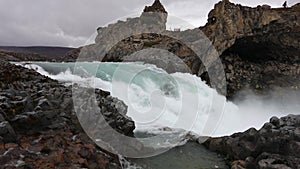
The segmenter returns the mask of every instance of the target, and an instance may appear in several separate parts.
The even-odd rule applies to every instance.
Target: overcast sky
[[[96,28],[126,17],[139,15],[143,9],[145,5],[151,5],[154,0],[0,0],[0,19],[1,23],[0,34],[0,46],[67,46],[78,47],[90,42],[95,36]],[[179,18],[185,21],[194,27],[198,27],[204,25],[206,21],[208,13],[219,0],[161,0],[169,14],[173,18]],[[231,0],[232,2],[250,6],[255,6],[264,4],[268,4],[274,7],[279,7],[283,4],[284,0]],[[174,23],[168,23],[168,29],[181,26]],[[300,0],[292,0],[288,1],[289,6],[295,4]]]

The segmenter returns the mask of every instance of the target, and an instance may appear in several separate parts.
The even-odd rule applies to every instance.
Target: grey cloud
[[[152,1],[146,0],[96,0],[11,0],[0,0],[0,18],[1,22],[0,37],[0,45],[9,45],[24,46],[37,45],[60,46],[73,46],[75,47],[83,45],[91,36],[95,32],[97,27],[102,26],[113,21],[128,15],[141,13],[145,5],[151,5]],[[164,5],[171,16],[175,16],[182,19],[195,26],[200,26],[206,23],[206,16],[217,0],[208,1],[190,0],[161,0]],[[232,0],[233,2],[256,6],[265,3],[272,4],[272,6],[280,6],[284,1],[262,0]],[[296,0],[289,1],[289,5],[296,4]]]

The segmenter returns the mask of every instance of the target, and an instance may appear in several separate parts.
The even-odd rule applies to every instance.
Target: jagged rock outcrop
[[[213,42],[214,46],[222,53],[220,57],[224,65],[227,82],[227,97],[234,97],[238,91],[250,89],[260,94],[265,94],[280,87],[294,90],[298,90],[300,71],[299,59],[300,47],[299,39],[300,35],[300,21],[298,16],[300,15],[299,4],[289,8],[281,8],[273,9],[269,6],[265,5],[253,8],[232,4],[228,0],[224,0],[215,5],[215,7],[209,14],[208,22],[205,26],[200,28]]]
[[[290,115],[283,118],[272,117],[268,123],[265,123],[263,127],[259,130],[252,128],[242,133],[237,133],[227,137],[215,138],[208,139],[203,145],[207,146],[210,150],[219,152],[227,155],[229,160],[233,161],[232,166],[233,168],[262,169],[268,168],[273,169],[280,169],[284,168],[289,169],[300,169],[300,115]]]
[[[144,10],[142,11],[145,12],[159,12],[168,14],[167,13],[167,12],[164,7],[159,0],[155,0],[155,2],[151,5],[153,6],[146,6]]]
[[[207,24],[203,27],[200,28],[211,40],[218,51],[222,53],[227,49],[234,45],[238,45],[242,41],[254,44],[258,44],[252,47],[253,49],[260,50],[268,50],[268,47],[272,48],[273,53],[269,53],[269,55],[276,55],[277,47],[282,47],[277,50],[281,53],[278,54],[280,57],[273,56],[273,58],[280,59],[299,60],[299,51],[300,21],[299,17],[300,10],[296,6],[289,8],[281,8],[273,9],[269,6],[265,5],[252,8],[234,4],[227,0],[223,0],[216,4],[214,8],[209,14]],[[280,55],[284,53],[279,50],[282,49],[286,49],[288,55]],[[258,58],[253,59],[263,59],[268,56],[261,56]],[[266,44],[260,47],[259,43]]]
[[[243,59],[244,58],[236,53],[226,53],[220,56],[223,63],[226,75],[227,83],[227,97],[230,98],[240,97],[236,99],[240,99],[249,94],[250,91],[256,94],[262,95],[269,96],[276,94],[276,93],[281,95],[281,97],[288,95],[285,91],[290,91],[299,92],[300,76],[300,64],[292,62],[282,62],[274,60],[271,60],[263,62],[255,62]]]
[[[125,21],[119,21],[114,24],[110,24],[106,27],[99,27],[97,30],[98,34],[95,40],[96,44],[94,44],[83,47],[81,51],[77,60],[82,61],[103,61],[103,59],[111,49],[115,46],[121,41],[125,39],[135,35],[139,35],[145,33],[151,33],[155,32],[156,34],[160,34],[166,30],[167,14],[162,6],[159,1],[155,1],[153,5],[145,8],[145,12],[142,13],[140,17],[134,18],[129,18]],[[124,57],[123,53],[129,53],[130,49],[128,48],[121,51],[117,47],[115,53],[119,53],[120,57]],[[112,60],[109,56],[107,60]]]

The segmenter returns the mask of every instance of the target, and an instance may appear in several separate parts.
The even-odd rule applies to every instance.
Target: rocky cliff
[[[299,11],[300,13],[299,5],[296,5],[290,8],[281,8],[273,9],[267,5],[259,6],[255,8],[252,8],[234,4],[226,0],[222,0],[221,2],[217,3],[212,11],[208,14],[208,21],[205,26],[200,28],[211,40],[217,50],[221,53],[234,45],[238,48],[242,47],[246,48],[245,43],[247,44],[250,53],[255,49],[255,51],[272,49],[272,53],[265,52],[264,55],[261,55],[255,58],[255,52],[252,56],[254,60],[262,60],[266,59],[269,60],[268,57],[275,59],[292,61],[299,60],[299,40],[300,26]],[[245,46],[242,46],[243,42]]]
[[[168,14],[167,13],[167,12],[164,7],[159,0],[155,0],[155,2],[150,6],[146,6],[143,12],[159,12]]]
[[[152,6],[146,7],[141,17],[118,22],[107,27],[98,29],[98,35],[96,39],[96,44],[83,48],[79,57],[89,60],[114,61],[142,61],[154,64],[171,72],[181,71],[198,75],[209,83],[212,81],[209,77],[217,77],[215,82],[220,84],[226,80],[227,90],[222,89],[222,86],[212,85],[221,93],[225,94],[229,97],[233,97],[238,91],[249,88],[255,90],[259,93],[265,92],[269,90],[274,86],[293,88],[297,88],[299,76],[300,31],[299,14],[300,14],[299,5],[296,5],[290,8],[281,8],[273,9],[269,6],[265,5],[254,8],[247,7],[231,3],[227,0],[223,0],[216,4],[214,8],[209,14],[207,24],[202,28],[178,32],[166,31],[165,28],[167,13],[159,1],[155,1]],[[176,55],[172,57],[167,56],[159,59],[152,57],[153,54],[147,52],[141,57],[136,57],[135,52],[151,48],[161,49]],[[214,62],[220,58],[226,71],[220,70],[220,65]],[[180,61],[187,67],[178,66]],[[211,49],[212,44],[216,50]],[[226,79],[220,75],[225,74]],[[207,72],[213,72],[210,76]],[[284,80],[278,80],[276,76],[280,78]],[[157,52],[156,55],[162,55]]]
[[[260,6],[253,8],[233,4],[226,0],[224,0],[215,5],[215,8],[209,13],[208,22],[205,26],[200,28],[209,38],[220,53],[220,57],[223,63],[225,69],[227,82],[227,96],[232,97],[239,91],[247,89],[253,90],[257,93],[263,93],[280,88],[285,88],[297,90],[299,85],[300,69],[299,61],[300,45],[299,41],[300,33],[300,21],[299,19],[300,9],[298,4],[290,8],[281,8],[273,9],[266,5]]]
[[[156,65],[170,72],[186,72],[195,74],[217,89],[221,93],[231,98],[241,91],[248,89],[255,90],[256,93],[265,93],[276,88],[288,88],[297,90],[299,86],[300,67],[299,63],[300,43],[300,25],[299,20],[300,8],[298,4],[290,8],[272,8],[268,5],[264,5],[253,8],[231,3],[227,0],[223,0],[216,4],[213,10],[210,11],[207,24],[204,26],[196,29],[183,31],[166,31],[166,25],[168,13],[159,0],[156,0],[151,6],[146,6],[140,17],[136,18],[129,18],[125,21],[119,21],[106,27],[102,27],[98,28],[98,35],[96,39],[96,43],[76,50],[71,51],[64,56],[56,59],[52,59],[35,54],[30,55],[19,53],[0,52],[1,59],[13,61],[35,60],[42,61],[75,61],[76,59],[87,61],[111,61],[115,62],[130,61],[142,61]],[[152,48],[161,49],[154,52],[144,49],[154,49]],[[145,53],[139,52],[139,56],[134,53],[145,50]],[[225,87],[219,84],[227,84]],[[219,59],[222,63],[216,62]]]

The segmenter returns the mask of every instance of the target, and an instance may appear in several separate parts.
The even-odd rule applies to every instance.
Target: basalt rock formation
[[[227,137],[215,138],[209,139],[203,144],[211,150],[219,152],[227,155],[228,158],[231,162],[232,168],[245,169],[243,168],[252,169],[258,168],[261,169],[300,169],[300,115],[290,115],[283,118],[272,117],[268,123],[265,123],[263,127],[259,130],[252,128],[246,131],[241,133],[237,133]]]
[[[211,80],[209,77],[217,77],[216,83],[221,83],[226,81],[228,91],[221,88],[223,86],[213,85],[220,93],[232,98],[238,91],[249,88],[261,93],[272,89],[271,86],[275,86],[293,88],[297,88],[299,76],[300,30],[299,16],[300,12],[299,5],[296,5],[290,8],[278,8],[274,9],[269,6],[265,5],[254,8],[247,7],[231,3],[227,0],[223,0],[216,4],[213,10],[209,13],[208,20],[206,25],[197,29],[182,31],[169,31],[165,30],[165,26],[167,18],[167,13],[159,1],[155,1],[152,6],[146,7],[140,18],[132,18],[125,21],[120,21],[107,27],[98,29],[98,35],[96,39],[96,44],[85,47],[82,49],[79,57],[83,60],[115,61],[119,62],[126,61],[142,61],[155,64],[171,73],[176,71],[187,72],[198,75],[210,84]],[[151,55],[164,55],[159,52],[155,54],[150,54],[146,52],[143,57],[133,57],[135,52],[153,48],[165,50],[176,55],[172,57],[167,56],[159,59]],[[226,70],[220,69],[220,64],[216,64],[216,60],[220,60]],[[276,77],[283,79],[278,81]],[[179,66],[183,64],[187,67]],[[209,75],[207,72],[213,72]],[[225,78],[222,76],[225,72]],[[178,64],[181,60],[182,64]],[[216,50],[212,49],[213,46]]]
[[[107,152],[98,147],[86,134],[82,129],[76,115],[73,100],[76,96],[72,95],[72,88],[63,86],[58,82],[41,75],[33,70],[14,65],[4,61],[0,61],[0,162],[0,168],[16,168],[20,167],[25,168],[99,168],[100,166],[104,168],[121,168],[117,157]],[[86,112],[85,117],[91,116],[97,119],[100,113],[111,127],[123,135],[132,136],[135,127],[133,122],[130,118],[126,116],[127,106],[121,101],[116,98],[111,97],[109,93],[99,90],[91,90],[96,96],[98,106],[101,107],[101,112],[90,115]],[[100,130],[101,126],[97,124],[93,125],[95,132],[101,132],[101,136],[106,135],[112,138],[110,133]],[[90,107],[82,107],[88,112],[93,112]]]
[[[273,9],[269,6],[265,5],[252,8],[234,4],[229,2],[229,0],[222,0],[221,2],[217,3],[212,11],[208,14],[208,21],[205,26],[200,28],[210,39],[213,43],[216,49],[221,53],[231,47],[240,49],[241,50],[245,50],[245,54],[252,57],[253,60],[269,60],[271,59],[292,61],[299,60],[299,38],[300,28],[299,13],[299,5],[296,5],[290,8],[281,8]],[[255,51],[260,52],[264,53],[255,53]],[[271,53],[268,51],[274,51]]]
[[[215,8],[209,13],[208,22],[205,26],[200,28],[209,38],[221,55],[220,57],[224,65],[227,82],[227,96],[232,97],[239,91],[243,89],[250,89],[254,90],[258,93],[266,92],[278,87],[293,89],[298,89],[300,73],[300,59],[299,55],[300,51],[300,21],[299,19],[300,9],[298,4],[290,8],[281,8],[273,9],[269,6],[265,5],[253,8],[232,4],[228,0],[224,0],[215,5]]]

